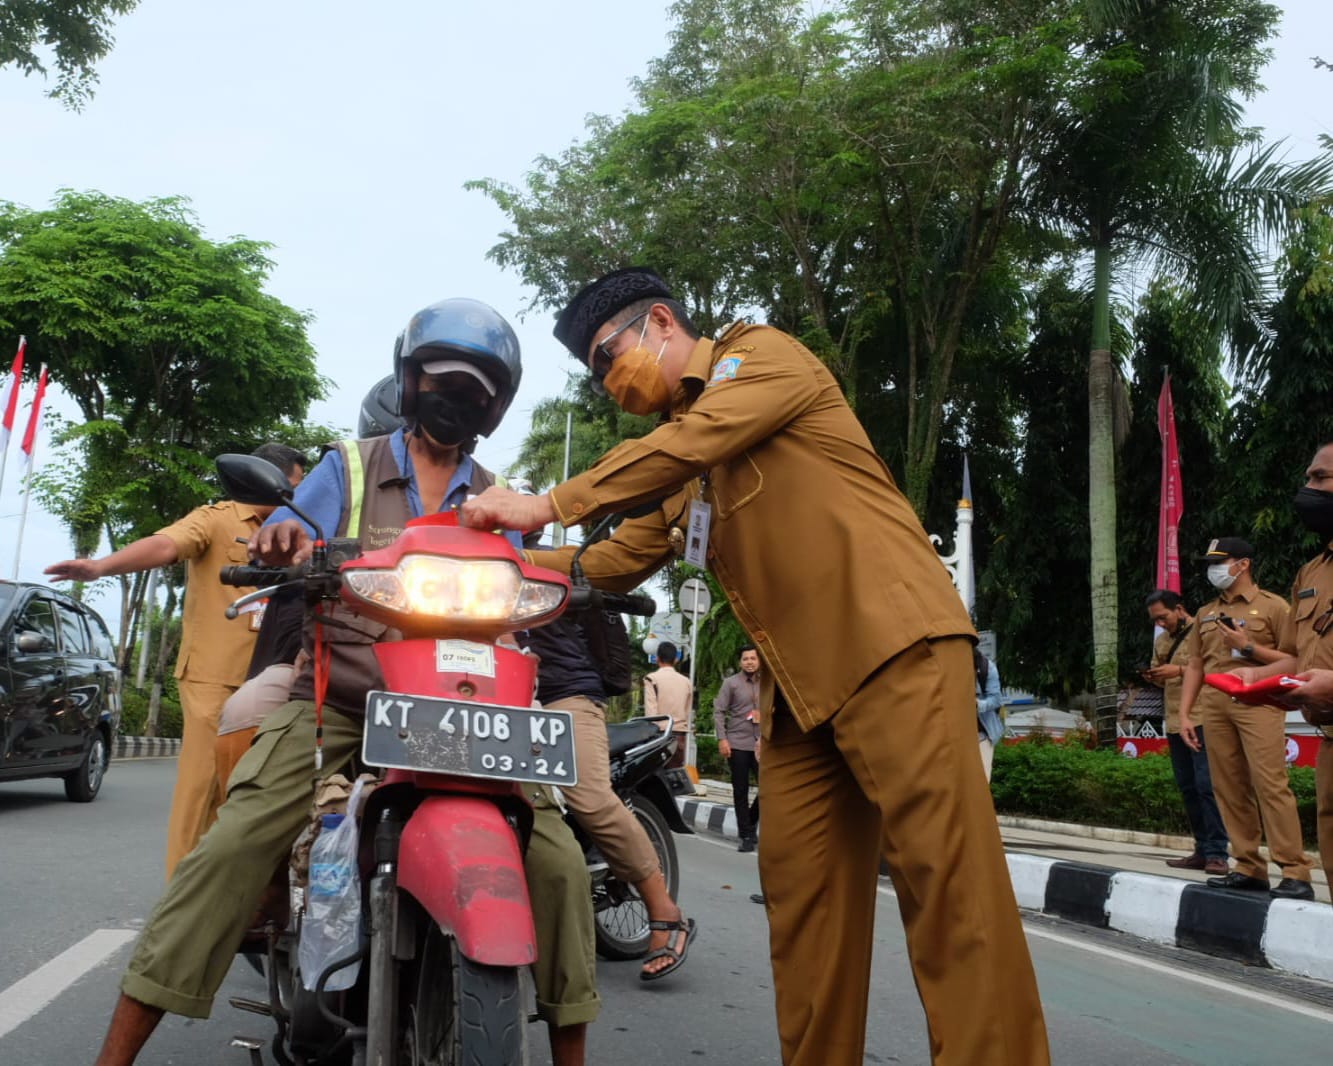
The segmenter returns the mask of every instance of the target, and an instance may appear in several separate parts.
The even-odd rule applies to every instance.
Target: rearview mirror
[[[19,652],[26,654],[54,651],[54,646],[50,638],[43,634],[33,631],[22,631],[17,634],[16,644]]]
[[[238,502],[254,505],[277,506],[290,502],[293,494],[292,486],[279,468],[267,460],[251,455],[228,453],[217,457],[216,466],[219,478],[227,497]]]

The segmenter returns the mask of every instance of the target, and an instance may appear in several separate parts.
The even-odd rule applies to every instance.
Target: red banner
[[[44,363],[40,370],[37,388],[32,402],[28,424],[21,442],[21,449],[30,468],[32,463],[35,447],[35,440],[40,421],[40,413],[47,386],[48,377],[47,368]]]
[[[1314,735],[1296,735],[1288,734],[1286,738],[1286,761],[1288,765],[1311,767],[1315,766],[1322,737]],[[1118,737],[1117,747],[1121,754],[1131,758],[1136,758],[1151,754],[1168,754],[1168,742],[1166,737],[1153,737],[1149,738],[1137,737]]]
[[[1159,536],[1156,573],[1156,587],[1179,593],[1182,589],[1178,545],[1179,522],[1184,513],[1183,494],[1173,406],[1168,373],[1164,380],[1158,403],[1158,427],[1162,445],[1162,457],[1159,520]]]

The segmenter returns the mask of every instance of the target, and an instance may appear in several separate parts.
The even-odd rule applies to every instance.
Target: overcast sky
[[[477,452],[485,464],[501,472],[516,458],[533,405],[561,391],[570,362],[550,337],[550,315],[517,316],[533,295],[484,257],[507,221],[482,195],[461,188],[469,178],[489,177],[518,185],[537,156],[556,153],[580,137],[589,113],[618,114],[631,104],[630,80],[667,47],[667,5],[650,0],[580,0],[562,5],[540,0],[469,4],[408,0],[351,3],[344,0],[234,0],[226,5],[147,0],[115,26],[116,47],[101,65],[98,93],[81,114],[44,97],[42,81],[0,70],[0,197],[40,209],[64,186],[137,199],[170,195],[188,196],[206,234],[216,240],[239,234],[273,243],[271,293],[315,317],[309,332],[333,393],[311,411],[311,419],[351,426],[362,394],[390,368],[392,340],[414,310],[443,297],[465,295],[489,302],[513,321],[524,348],[524,381],[505,423]],[[1326,0],[1289,2],[1265,82],[1269,89],[1251,110],[1251,121],[1287,142],[1295,159],[1315,154],[1318,134],[1333,132],[1333,73],[1314,70],[1311,55],[1333,56]],[[41,567],[70,555],[69,537],[58,522],[34,508],[29,513],[19,577],[39,581]],[[0,575],[11,578],[19,501],[15,440],[0,500]],[[6,372],[17,338],[0,337],[0,373]],[[96,601],[110,616],[110,595]]]

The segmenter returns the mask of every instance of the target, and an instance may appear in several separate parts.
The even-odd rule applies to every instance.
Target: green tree
[[[26,75],[47,74],[47,61],[43,62],[43,53],[50,50],[54,55],[57,80],[49,95],[78,111],[92,95],[97,79],[95,64],[109,53],[114,43],[111,27],[114,17],[128,13],[138,5],[139,0],[7,0],[0,8],[0,68],[14,65]]]
[[[211,458],[223,451],[249,450],[264,440],[308,434],[300,425],[310,402],[325,391],[306,332],[306,317],[263,291],[271,265],[265,244],[240,237],[216,244],[203,236],[185,200],[173,198],[137,203],[93,193],[63,191],[47,211],[0,204],[0,329],[29,336],[31,374],[39,361],[48,363],[51,380],[75,400],[84,422],[64,428],[58,438],[73,447],[68,461],[54,465],[41,484],[45,503],[69,525],[77,552],[89,555],[105,533],[114,550],[212,497]],[[141,582],[123,581],[125,625],[132,621]]]
[[[1031,208],[1054,223],[1092,258],[1094,302],[1088,377],[1090,577],[1092,625],[1099,736],[1107,743],[1113,736],[1117,673],[1118,603],[1115,445],[1112,420],[1115,368],[1110,349],[1113,264],[1137,261],[1182,279],[1205,318],[1244,344],[1246,327],[1255,323],[1263,304],[1263,240],[1283,231],[1290,211],[1329,187],[1329,159],[1293,166],[1276,161],[1275,149],[1255,147],[1242,123],[1242,102],[1257,90],[1259,71],[1269,55],[1264,46],[1281,14],[1275,6],[1248,0],[1100,0],[1089,5],[1086,78],[1042,121],[1046,142],[1037,156]]]
[[[683,0],[675,5],[670,48],[637,86],[638,106],[620,120],[594,119],[585,142],[539,162],[521,190],[493,181],[474,182],[506,212],[512,225],[490,254],[535,289],[535,306],[554,306],[595,273],[628,262],[651,262],[675,284],[708,333],[740,311],[760,311],[768,322],[798,335],[833,370],[919,512],[924,512],[954,375],[969,355],[985,361],[995,338],[978,332],[992,324],[972,309],[989,298],[981,290],[1011,285],[1013,247],[1005,242],[1025,177],[1024,161],[1041,140],[1027,97],[1055,93],[1073,62],[1063,4],[962,6],[947,1],[909,5],[863,0],[814,17],[792,0]]]

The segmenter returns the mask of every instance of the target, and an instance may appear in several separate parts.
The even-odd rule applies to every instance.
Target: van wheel
[[[103,781],[109,758],[109,749],[103,733],[99,730],[94,733],[94,737],[79,768],[65,775],[63,779],[67,798],[75,802],[90,802],[97,796]]]

